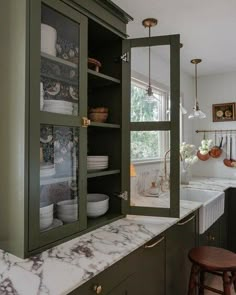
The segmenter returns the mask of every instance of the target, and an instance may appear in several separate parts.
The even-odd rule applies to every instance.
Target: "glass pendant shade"
[[[203,60],[199,59],[194,59],[190,61],[195,65],[195,104],[193,108],[193,110],[188,117],[190,119],[202,119],[206,118],[206,114],[200,110],[200,109],[197,96],[197,64],[201,62]]]
[[[187,114],[187,110],[183,107],[182,103],[180,103],[180,110],[183,115]]]

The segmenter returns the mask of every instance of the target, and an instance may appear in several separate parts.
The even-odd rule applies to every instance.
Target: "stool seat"
[[[236,254],[230,251],[220,248],[204,246],[201,247],[195,248],[194,248],[190,251],[188,256],[191,261],[192,262],[199,265],[203,268],[204,268],[216,271],[236,271]]]
[[[192,264],[191,273],[189,283],[188,295],[194,295],[197,287],[198,289],[198,295],[204,295],[204,290],[208,290],[215,293],[225,295],[231,295],[231,287],[233,286],[236,292],[236,254],[230,251],[220,248],[205,246],[201,246],[190,250],[188,256]],[[212,287],[205,284],[205,273],[209,273],[222,277],[223,291]]]

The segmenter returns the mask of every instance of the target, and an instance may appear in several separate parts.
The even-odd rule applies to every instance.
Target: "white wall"
[[[202,120],[195,121],[193,125],[194,131],[198,129],[236,129],[236,121],[226,122],[212,122],[212,104],[228,102],[236,102],[236,72],[231,73],[221,74],[217,75],[205,76],[198,78],[198,93],[200,108],[207,114],[207,118]],[[194,175],[205,176],[221,177],[228,178],[236,178],[236,169],[227,167],[223,165],[223,160],[225,156],[225,151],[220,158],[216,159],[210,159],[205,162],[200,161],[192,167],[193,173]],[[198,147],[202,138],[203,134],[194,134],[194,143]],[[214,134],[211,134],[211,138],[214,139]]]

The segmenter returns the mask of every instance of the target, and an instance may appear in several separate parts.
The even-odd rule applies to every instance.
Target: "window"
[[[131,122],[135,123],[140,122],[150,122],[169,121],[169,95],[168,91],[153,87],[153,90],[156,100],[149,102],[145,99],[147,85],[136,79],[132,79],[131,88],[131,112],[130,116]],[[163,131],[146,131],[142,130],[136,131],[132,130],[131,133],[131,161],[135,162],[159,160],[163,158],[165,153],[169,147],[169,132]]]

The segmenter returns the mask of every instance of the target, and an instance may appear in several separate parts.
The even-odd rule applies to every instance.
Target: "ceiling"
[[[123,9],[135,19],[128,24],[128,33],[131,38],[138,37],[143,37],[148,35],[148,30],[143,27],[141,23],[144,18],[153,17],[159,20],[159,25],[152,29],[152,36],[157,35],[180,34],[181,38],[181,43],[185,44],[181,51],[181,66],[182,70],[192,75],[194,74],[194,70],[193,66],[189,61],[194,58],[201,58],[202,62],[198,67],[198,75],[209,75],[236,71],[236,36],[235,32],[236,26],[236,0],[204,0],[199,1],[193,0],[147,0],[143,2],[135,0],[113,0],[113,2]]]

